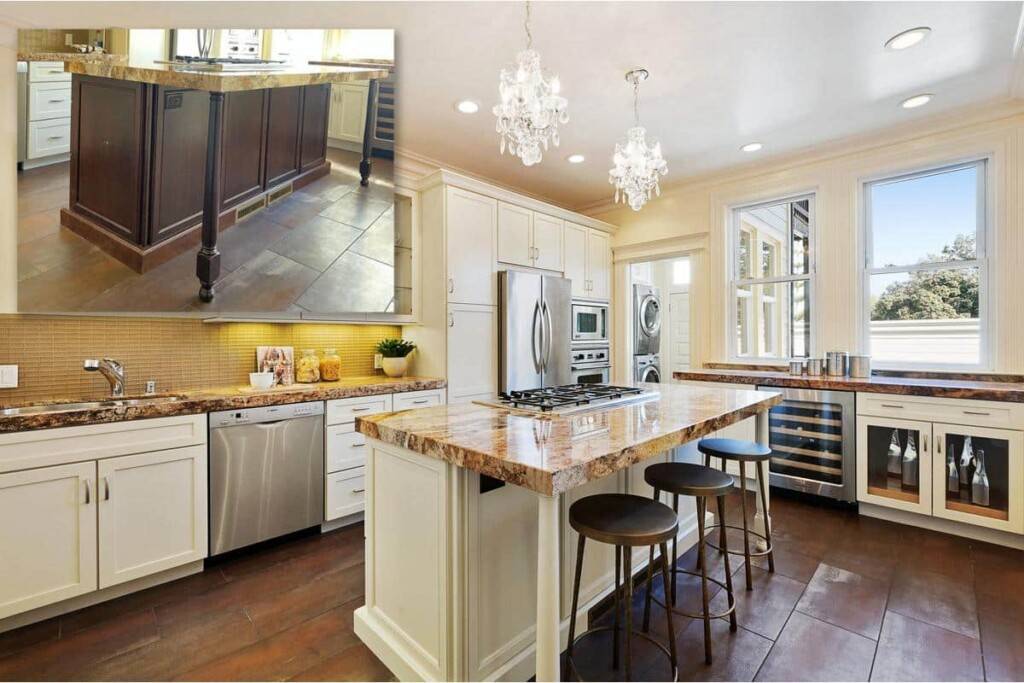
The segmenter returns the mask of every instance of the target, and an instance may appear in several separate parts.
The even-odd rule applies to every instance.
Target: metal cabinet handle
[[[937,454],[941,454],[942,452],[942,440],[940,439],[936,439],[936,443],[935,445]]]
[[[992,413],[985,411],[978,411],[962,410],[963,414],[967,415],[984,416],[990,416]]]
[[[454,315],[451,313],[449,313],[449,322],[448,326],[449,328],[453,328],[455,323],[454,319]]]
[[[60,103],[66,101],[64,98],[59,98],[57,99],[51,99],[47,101],[50,103]]]
[[[91,502],[90,485],[90,480],[87,479],[84,481],[85,485],[85,499],[84,504],[88,506]]]
[[[420,405],[425,404],[429,402],[429,399],[420,399],[412,401],[413,404]]]
[[[56,135],[58,136],[49,136],[48,135],[47,140],[59,140],[63,139],[64,136],[60,135]]]
[[[104,489],[104,500],[107,501],[110,499],[110,486],[108,477],[103,477]]]
[[[353,407],[352,409],[351,407],[351,412],[362,412],[370,409],[368,408],[370,407]]]
[[[925,452],[929,451],[928,450],[928,439],[927,435],[922,435],[921,439],[922,441],[922,450]]]
[[[882,402],[881,407],[896,409],[902,409],[905,407],[904,406],[896,404],[887,404],[883,403]]]
[[[448,282],[448,290],[449,294],[454,292],[454,282],[453,278],[449,277]]]
[[[350,445],[350,448],[360,448],[365,447],[366,443],[355,443]]]
[[[353,488],[352,493],[361,493],[365,492],[365,488],[360,488],[358,489],[354,489]]]

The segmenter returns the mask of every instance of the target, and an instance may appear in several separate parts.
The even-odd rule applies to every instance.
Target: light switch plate
[[[70,47],[73,43],[73,34],[69,33],[65,33],[65,45]]]
[[[0,388],[18,388],[18,365],[0,365]]]
[[[378,353],[374,355],[374,369],[382,369],[382,362],[383,358],[382,354]]]

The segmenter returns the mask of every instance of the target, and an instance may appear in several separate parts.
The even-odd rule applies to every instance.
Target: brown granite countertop
[[[777,371],[710,368],[673,373],[673,378],[678,380],[719,382],[761,385],[783,388],[796,388],[878,393],[1015,402],[1024,402],[1024,383],[930,377],[873,375],[869,378],[864,378],[794,375]]]
[[[0,433],[14,432],[70,426],[203,413],[225,410],[312,401],[327,400],[443,388],[447,385],[443,379],[418,377],[390,378],[383,376],[347,377],[335,382],[324,382],[316,384],[295,384],[289,387],[263,391],[257,391],[244,387],[229,387],[184,391],[152,397],[125,397],[129,399],[158,399],[141,405],[120,405],[62,410],[16,415],[5,415],[4,410],[19,405],[9,404],[0,406]],[[57,405],[75,402],[101,402],[113,399],[105,398],[57,399],[21,405]]]
[[[385,68],[375,68],[336,66],[297,65],[271,71],[207,71],[182,69],[159,63],[127,63],[71,62],[66,65],[66,70],[78,74],[122,80],[217,92],[225,92],[356,81],[386,78],[390,72]]]
[[[74,51],[34,50],[18,50],[17,55],[17,61],[36,62],[90,62],[104,64],[125,63],[128,57],[124,55],[117,55],[104,52],[91,52],[85,53]]]
[[[357,418],[356,429],[369,437],[545,494],[561,493],[589,481],[603,477],[753,415],[782,401],[780,393],[695,387],[663,384],[636,384],[660,392],[654,399],[569,415],[543,415],[473,404],[442,406],[380,414]]]

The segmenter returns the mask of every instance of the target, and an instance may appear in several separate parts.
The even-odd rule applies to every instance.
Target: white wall
[[[993,263],[990,290],[993,294],[992,371],[1024,373],[1024,298],[1018,294],[1020,264],[1024,263],[1024,103],[1014,100],[934,119],[929,123],[839,142],[829,148],[708,177],[696,178],[669,189],[639,212],[626,209],[592,210],[591,214],[621,227],[613,239],[613,249],[635,251],[636,244],[709,233],[707,261],[694,271],[694,285],[707,295],[693,298],[692,311],[695,335],[693,365],[698,368],[705,361],[727,361],[726,327],[727,289],[726,219],[731,205],[812,191],[816,193],[817,231],[817,289],[812,314],[817,356],[830,349],[859,350],[861,323],[861,183],[868,178],[983,156],[990,157],[989,185],[994,226]]]

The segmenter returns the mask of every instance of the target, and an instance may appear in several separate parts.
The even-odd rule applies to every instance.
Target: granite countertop
[[[357,418],[356,429],[367,436],[544,494],[556,494],[605,476],[768,409],[782,400],[780,393],[656,384],[635,384],[659,392],[658,398],[569,415],[543,415],[473,404],[452,405],[385,413]]]
[[[878,393],[1015,402],[1024,402],[1024,382],[987,381],[983,379],[874,375],[868,378],[791,375],[786,372],[754,369],[726,369],[711,368],[672,373],[675,380],[720,382],[763,385],[782,388],[796,388]]]
[[[336,382],[324,382],[316,384],[295,384],[288,387],[262,391],[253,390],[248,387],[228,387],[191,390],[159,395],[155,397],[127,396],[126,399],[163,399],[140,405],[103,406],[84,409],[70,409],[18,415],[3,415],[4,409],[16,407],[20,404],[5,404],[0,407],[0,433],[6,433],[60,427],[192,414],[311,401],[316,401],[445,388],[447,383],[441,379],[419,377],[389,378],[385,376],[346,377]],[[107,397],[98,398],[56,399],[20,405],[56,405],[74,402],[91,402],[114,400]]]
[[[36,50],[18,50],[17,55],[17,61],[35,62],[88,62],[102,64],[108,64],[123,63],[127,61],[127,55],[117,55],[104,52],[93,52],[85,53],[74,51]]]
[[[374,68],[343,66],[296,65],[273,71],[204,71],[175,68],[170,65],[152,62],[140,63],[108,63],[79,61],[67,63],[66,70],[78,74],[122,80],[202,90],[213,92],[226,92],[356,81],[385,78],[390,74],[387,68]]]

